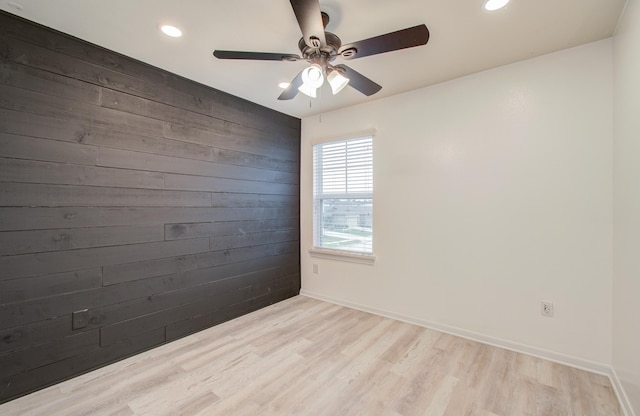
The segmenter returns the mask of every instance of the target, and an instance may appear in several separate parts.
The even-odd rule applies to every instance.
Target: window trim
[[[314,235],[315,229],[312,220],[312,236],[311,247],[308,251],[312,257],[347,262],[372,265],[375,263],[376,257],[375,253],[362,253],[347,251],[337,250],[315,247]],[[370,137],[375,141],[376,129],[367,129],[337,136],[312,139],[309,141],[311,150],[310,157],[313,162],[313,148],[315,145],[339,141],[343,141],[363,137]],[[312,191],[311,215],[313,219],[314,216],[314,197]],[[314,174],[312,171],[311,180],[311,189],[313,189]],[[375,204],[373,210],[375,213]]]
[[[342,261],[363,264],[374,264],[376,257],[373,253],[364,253],[360,254],[356,252],[340,251],[321,248],[313,247],[308,250],[312,257]]]
[[[375,139],[376,134],[376,130],[372,128],[338,135],[326,137],[314,138],[309,141],[312,151],[313,145],[333,142],[337,141],[341,141],[358,138],[365,137],[371,137]]]

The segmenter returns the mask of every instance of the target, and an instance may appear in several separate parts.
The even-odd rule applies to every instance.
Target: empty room
[[[260,0],[171,2],[166,0],[0,0],[0,415],[89,415],[640,416],[640,0],[405,0],[401,2],[362,0]]]

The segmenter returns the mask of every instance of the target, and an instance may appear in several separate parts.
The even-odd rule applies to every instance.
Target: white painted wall
[[[302,293],[443,327],[578,358],[589,364],[611,365],[612,218],[612,41],[605,40],[358,106],[303,119],[302,126],[301,204]],[[373,266],[313,258],[307,253],[312,244],[312,180],[311,141],[328,137],[349,137],[349,133],[371,128],[378,132],[374,140],[375,254],[378,258]],[[555,302],[555,318],[540,316],[540,300]],[[314,263],[319,265],[319,274],[311,272]]]
[[[614,264],[613,287],[613,366],[636,413],[640,416],[640,0],[628,0],[626,9],[614,41]]]

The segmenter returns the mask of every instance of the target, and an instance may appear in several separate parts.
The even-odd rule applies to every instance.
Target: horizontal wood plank
[[[105,266],[104,269],[103,284],[107,285],[162,276],[172,274],[177,274],[199,269],[206,269],[232,263],[243,263],[279,254],[292,253],[295,248],[292,244],[283,247],[276,244],[265,244],[253,246],[202,253],[170,257]]]
[[[168,291],[174,291],[180,288],[180,283],[176,283],[172,277],[162,277],[143,282],[137,281],[124,284],[97,288],[82,292],[76,292],[66,293],[56,297],[46,297],[12,304],[0,305],[0,312],[5,316],[1,324],[3,328],[11,328],[19,326],[25,326],[61,316],[70,315],[76,311],[88,309],[102,311],[100,308],[116,309],[119,313],[118,318],[122,320],[129,319],[135,316],[133,310],[124,308],[129,303],[142,303],[151,302],[151,296],[159,295]],[[92,316],[88,327],[80,329],[87,330],[101,326],[107,317],[97,315]]]
[[[67,293],[84,291],[97,288],[102,286],[102,268],[98,267],[89,269],[24,278],[8,280],[0,280],[0,304],[6,304],[22,302],[39,298],[56,296]]]
[[[70,142],[82,143],[85,132],[86,126],[81,124],[54,117],[43,116],[4,108],[0,108],[0,133],[5,133],[20,136],[26,136],[36,138],[42,138]],[[39,142],[44,145],[45,143]]]
[[[210,237],[210,250],[216,250],[253,246],[261,244],[298,241],[299,237],[299,231],[295,229],[293,230],[282,230],[251,233],[244,233],[231,235]]]
[[[281,230],[297,229],[299,222],[297,218],[282,218],[284,219],[266,220],[256,220],[238,221],[218,222],[196,223],[167,224],[165,227],[165,236],[166,240],[191,238],[221,236]]]
[[[47,71],[25,65],[19,62],[24,62],[27,58],[24,53],[18,57],[12,56],[8,58],[15,58],[18,62],[14,62],[7,60],[0,61],[0,84],[38,92],[46,91],[48,94],[81,102],[95,105],[99,105],[101,92],[100,88],[92,84],[80,81],[67,76],[63,76]],[[11,50],[6,54],[13,55],[14,51],[12,50],[16,44],[14,43],[7,47]]]
[[[250,194],[293,195],[297,195],[299,191],[299,187],[284,183],[249,180],[230,179],[202,176],[165,174],[165,188],[172,190],[177,189],[232,194]]]
[[[297,161],[293,161],[286,159],[281,159],[271,156],[267,156],[245,152],[234,151],[226,149],[214,148],[211,160],[215,162],[243,166],[249,166],[257,168],[281,171],[299,174],[299,165]]]
[[[28,231],[0,232],[0,256],[76,249],[83,248],[111,246],[140,243],[164,241],[164,227],[160,225],[148,225],[142,226],[99,227]]]
[[[174,207],[206,207],[211,205],[211,197],[209,193],[203,192],[172,191],[162,190],[116,188],[106,187],[56,185],[6,183],[0,183],[0,206],[17,207],[76,207],[87,206],[94,207],[98,206],[113,207],[149,207],[153,206]]]
[[[133,114],[129,114],[106,108],[82,103],[68,99],[0,84],[0,108],[67,120],[74,124],[87,124],[115,130],[162,137],[164,126],[163,122]]]
[[[3,370],[2,375],[3,378],[8,377],[72,357],[82,354],[86,349],[97,346],[100,341],[100,335],[99,330],[94,330],[77,333],[59,340],[37,345],[31,348],[21,350],[15,354],[0,356],[0,366]]]
[[[286,207],[297,212],[299,208],[299,194],[259,194],[261,195],[251,194],[221,193],[216,193],[212,195],[212,207],[235,207],[239,209],[258,207]]]
[[[173,256],[207,252],[209,248],[208,239],[190,239],[159,242],[82,249],[0,257],[0,269],[4,271],[0,276],[0,280],[6,280],[52,273],[77,270],[99,266],[104,266]]]
[[[75,143],[70,143],[29,137],[3,133],[0,133],[0,157],[5,157],[43,161],[74,163],[72,164],[95,166],[97,161],[97,147]]]
[[[45,184],[76,185],[82,185],[147,189],[164,189],[164,175],[160,173],[135,170],[107,168],[57,163],[0,158],[0,182],[15,182]]]
[[[211,177],[249,180],[267,182],[278,182],[290,184],[297,184],[298,178],[296,174],[284,172],[233,165],[226,165],[220,163],[181,158],[115,149],[100,148],[98,151],[97,164],[101,166],[143,170],[150,171],[195,175]]]
[[[110,226],[133,225],[146,225],[190,222],[233,221],[254,220],[258,221],[283,218],[296,220],[300,217],[298,207],[289,208],[281,204],[273,204],[277,207],[270,207],[269,201],[265,202],[266,207],[260,207],[261,202],[255,201],[256,207],[245,207],[231,208],[223,207],[209,208],[187,207],[44,207],[0,208],[0,231],[7,231],[49,229]]]
[[[183,124],[180,122],[165,122],[163,131],[164,137],[175,140],[196,143],[219,148],[261,155],[267,155],[284,160],[295,161],[299,155],[299,142],[295,147],[287,148],[283,147],[279,148],[275,148],[267,143],[263,142],[264,138],[270,135],[265,132],[249,130],[232,123],[224,124],[213,129],[205,129]]]
[[[74,332],[72,328],[72,319],[71,315],[64,315],[31,324],[5,328],[0,328],[0,354],[11,354],[23,349],[31,347],[47,342],[72,335]]]

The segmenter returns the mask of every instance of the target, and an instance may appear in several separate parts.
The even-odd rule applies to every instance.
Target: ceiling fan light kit
[[[348,85],[367,96],[377,93],[383,87],[344,64],[331,65],[336,58],[353,59],[424,45],[429,41],[429,31],[424,24],[344,45],[337,35],[324,31],[329,21],[329,15],[320,11],[319,0],[289,0],[303,35],[298,44],[302,56],[285,53],[255,52],[214,50],[213,55],[219,59],[259,60],[286,61],[291,62],[301,60],[307,61],[310,65],[299,73],[277,99],[282,100],[293,99],[300,92],[315,99],[317,89],[322,86],[326,77],[334,96]]]

